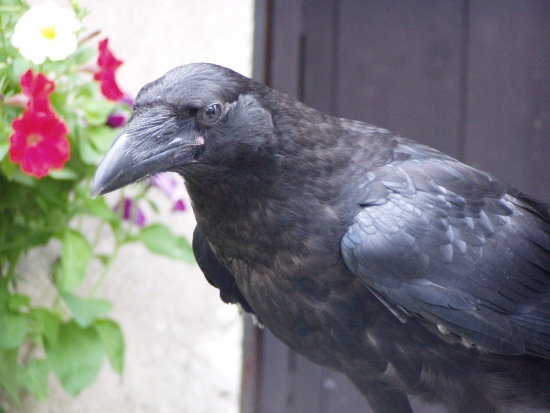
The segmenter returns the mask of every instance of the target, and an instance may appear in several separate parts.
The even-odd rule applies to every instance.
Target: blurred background
[[[242,322],[235,306],[224,305],[197,267],[151,254],[140,245],[125,246],[98,294],[114,303],[112,315],[121,325],[126,339],[125,373],[120,377],[105,364],[97,381],[75,398],[66,394],[52,374],[49,400],[44,404],[27,397],[23,402],[23,412],[42,413],[50,412],[63,413],[121,412],[151,413],[176,412],[201,413],[238,411],[241,359]],[[101,33],[99,38],[108,37],[111,49],[124,63],[117,75],[118,83],[125,92],[135,96],[141,87],[176,66],[197,61],[212,62],[230,67],[246,75],[252,75],[253,0],[193,1],[167,0],[154,2],[143,0],[82,0],[81,5],[90,11],[83,25],[90,31],[98,29]],[[182,214],[166,213],[164,219],[175,232],[191,237],[195,223],[188,203],[188,210]],[[38,296],[46,294],[49,284],[44,274],[34,278],[25,288]],[[26,262],[32,262],[34,269],[48,268],[48,249],[38,249]]]

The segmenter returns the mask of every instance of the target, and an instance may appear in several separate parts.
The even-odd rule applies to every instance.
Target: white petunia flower
[[[56,61],[62,60],[74,52],[77,46],[77,40],[76,33],[80,27],[80,23],[72,9],[49,3],[32,6],[26,13],[24,13],[15,25],[14,33],[11,41],[14,46],[19,49],[22,56],[36,64],[40,64],[44,62],[46,58]]]

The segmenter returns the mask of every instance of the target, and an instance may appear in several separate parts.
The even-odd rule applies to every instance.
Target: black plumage
[[[410,412],[407,393],[445,405],[453,412],[490,412],[527,406],[550,409],[550,223],[548,206],[440,152],[369,124],[330,117],[230,70],[211,64],[190,64],[173,70],[140,90],[130,122],[98,168],[93,184],[94,193],[105,193],[162,171],[176,171],[184,177],[197,221],[193,245],[197,260],[208,281],[220,290],[221,298],[251,311],[284,342],[313,361],[346,373],[358,386],[377,412]]]

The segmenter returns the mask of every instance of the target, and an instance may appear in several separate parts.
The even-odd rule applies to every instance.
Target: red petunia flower
[[[9,157],[12,162],[19,164],[25,173],[41,178],[49,174],[51,169],[61,169],[70,157],[70,147],[67,137],[68,131],[66,125],[52,113],[25,110],[22,116],[14,121],[12,125],[14,132],[10,137]]]
[[[108,45],[108,39],[106,38],[99,42],[99,55],[96,63],[99,65],[99,72],[94,75],[94,79],[100,82],[102,94],[108,99],[115,101],[119,101],[125,95],[116,83],[115,74],[116,70],[121,66],[123,62],[117,59],[109,48]]]
[[[23,93],[29,97],[30,99],[27,104],[27,108],[33,111],[53,113],[53,109],[50,102],[49,97],[55,88],[55,83],[47,78],[41,73],[37,73],[36,77],[31,68],[21,76],[20,81]]]

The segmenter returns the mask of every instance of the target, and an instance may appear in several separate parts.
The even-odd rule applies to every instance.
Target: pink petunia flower
[[[22,88],[22,92],[30,99],[27,104],[27,108],[36,112],[42,112],[53,113],[54,111],[50,102],[50,95],[55,89],[55,83],[47,78],[44,74],[39,73],[35,75],[31,68],[20,77],[20,84]]]
[[[21,116],[13,121],[12,126],[13,132],[10,138],[9,156],[11,161],[21,166],[22,171],[37,178],[41,178],[49,174],[52,169],[61,169],[70,157],[70,145],[67,138],[68,130],[66,124],[58,118],[49,100],[49,96],[55,88],[54,82],[48,79],[40,72],[35,76],[31,69],[21,76],[20,82],[23,94],[27,98],[26,107]]]
[[[21,166],[22,171],[37,178],[41,178],[49,174],[51,169],[61,169],[70,157],[70,146],[67,137],[68,131],[64,122],[51,113],[26,110],[21,117],[15,119],[12,125],[14,133],[10,137],[9,157],[11,161]]]
[[[99,71],[94,75],[94,79],[100,82],[101,92],[109,100],[117,101],[123,98],[124,94],[117,84],[115,76],[116,70],[121,66],[123,62],[116,58],[108,46],[108,39],[106,38],[99,42],[99,53],[97,63],[99,67]]]

